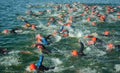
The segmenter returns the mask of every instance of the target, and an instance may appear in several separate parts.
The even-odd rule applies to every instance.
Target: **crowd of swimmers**
[[[74,28],[72,27],[76,21],[75,20],[86,19],[87,23],[92,25],[93,26],[97,26],[97,22],[101,23],[106,22],[108,21],[106,20],[119,21],[120,19],[120,10],[119,12],[120,7],[119,6],[117,7],[107,6],[103,8],[100,8],[102,7],[96,5],[94,6],[90,6],[83,4],[77,3],[75,3],[71,4],[63,4],[65,5],[60,4],[53,6],[54,10],[38,11],[40,12],[36,13],[33,11],[28,11],[27,14],[28,15],[32,17],[42,17],[44,15],[49,14],[49,15],[53,13],[54,15],[54,11],[55,12],[59,14],[55,17],[54,16],[50,17],[49,18],[46,27],[48,27],[48,28],[53,25],[59,26],[60,28],[49,35],[48,34],[45,38],[42,34],[37,34],[35,38],[36,38],[36,43],[31,46],[34,47],[38,48],[40,55],[39,60],[37,64],[30,64],[30,67],[31,71],[36,72],[43,71],[51,69],[54,69],[54,67],[45,67],[42,63],[44,58],[44,54],[51,54],[51,51],[46,48],[46,45],[54,44],[55,41],[51,40],[52,38],[57,39],[56,36],[59,36],[63,38],[64,38],[68,39],[66,38],[70,37],[70,30]],[[119,50],[120,48],[120,44],[116,45],[112,43],[107,43],[100,39],[98,36],[102,36],[109,37],[111,35],[112,35],[110,31],[106,30],[103,34],[99,34],[97,33],[93,35],[94,34],[88,34],[83,37],[86,41],[87,39],[87,43],[84,42],[79,39],[78,40],[79,45],[80,43],[80,47],[79,51],[77,50],[73,50],[72,52],[72,56],[76,56],[74,57],[81,56],[86,56],[86,54],[84,52],[85,46],[89,46],[94,45],[97,43],[99,43],[107,49],[104,49],[110,52],[115,49]],[[40,28],[37,27],[37,25],[29,23],[26,19],[27,18],[21,17],[20,20],[23,20],[21,21],[25,22],[24,28],[26,29],[30,29],[36,31]],[[1,33],[8,34],[17,34],[23,32],[23,30],[22,29],[15,28],[13,29],[10,30],[6,29]],[[10,52],[3,48],[4,49],[0,49],[0,53],[3,54],[8,54],[6,53]],[[114,14],[116,15],[115,18],[108,18],[109,15],[114,15]],[[35,7],[33,6],[32,6],[30,7]],[[104,12],[104,13],[102,12],[103,10]],[[81,7],[83,8],[80,8]]]

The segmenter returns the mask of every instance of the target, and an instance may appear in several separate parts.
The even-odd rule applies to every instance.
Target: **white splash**
[[[15,50],[11,51],[7,54],[17,54],[21,52],[19,51],[13,51]]]
[[[57,42],[58,42],[62,39],[61,36],[57,36],[55,37],[56,41]]]
[[[20,34],[26,34],[30,33],[30,31],[24,31]]]
[[[1,58],[0,59],[0,64],[5,66],[9,66],[16,65],[20,64],[22,62],[19,62],[19,57],[17,56],[18,57],[12,56],[5,56]]]
[[[19,58],[18,53],[21,51],[12,51],[8,53],[9,54],[0,58],[0,64],[6,66],[8,66],[17,65],[21,63],[19,60],[20,56]]]
[[[57,66],[63,63],[62,62],[59,58],[53,58],[51,59],[55,66]]]
[[[56,72],[60,72],[68,69],[73,69],[74,67],[75,66],[66,67],[62,66],[60,67],[54,67],[56,68],[52,71]]]
[[[116,72],[120,72],[120,64],[116,64],[114,67],[116,71]]]
[[[93,69],[92,69],[88,67],[89,68],[85,68],[78,70],[78,73],[97,73],[97,70]]]
[[[81,32],[77,32],[76,37],[78,37],[78,38],[83,36],[83,33]]]
[[[25,70],[29,72],[32,72],[29,67],[28,65]]]
[[[91,47],[93,48],[89,47],[87,47],[84,52],[87,54],[93,55],[93,57],[95,53],[97,57],[98,55],[98,57],[101,56],[105,55],[107,53],[104,51],[100,50],[96,48]]]

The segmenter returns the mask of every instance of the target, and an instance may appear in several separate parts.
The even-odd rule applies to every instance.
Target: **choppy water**
[[[71,3],[74,1],[72,0],[61,1],[55,0],[28,0],[1,0],[0,3],[0,32],[1,32],[5,29],[11,29],[17,27],[22,28],[22,27],[25,23],[19,19],[19,17],[24,16],[30,23],[35,24],[37,25],[38,29],[38,31],[25,30],[20,34],[15,35],[13,34],[8,35],[0,34],[0,47],[4,47],[10,50],[9,54],[4,56],[0,54],[0,73],[26,73],[26,68],[32,63],[37,63],[37,62],[39,58],[39,54],[37,53],[37,49],[34,49],[30,47],[30,46],[36,42],[35,39],[35,35],[39,33],[45,36],[50,33],[57,29],[57,26],[52,26],[48,28],[45,26],[47,23],[47,18],[49,15],[47,16],[46,14],[45,18],[41,17],[40,18],[30,17],[25,14],[29,10],[36,12],[40,10],[52,9],[52,6],[57,3],[57,4],[66,3]],[[107,43],[111,43],[120,44],[120,35],[119,37],[120,31],[120,20],[115,21],[111,21],[110,18],[107,22],[103,23],[99,23],[96,27],[91,26],[83,19],[77,19],[74,24],[73,32],[71,34],[72,37],[62,39],[58,42],[56,42],[51,45],[46,47],[52,51],[53,53],[49,55],[45,55],[45,58],[43,64],[46,66],[55,66],[54,70],[47,71],[46,73],[119,73],[120,71],[120,57],[119,52],[106,53],[108,52],[101,50],[106,48],[93,46],[89,47],[86,47],[85,54],[86,52],[87,56],[81,58],[81,57],[76,58],[71,56],[71,51],[75,49],[79,50],[78,38],[82,38],[81,36],[91,33],[96,32],[102,34],[105,30],[110,30],[108,31],[112,32],[112,36],[108,38],[100,36],[99,38],[104,40]],[[110,0],[106,0],[105,2],[100,0],[95,0],[91,2],[91,0],[82,0],[79,2],[84,3],[96,3],[101,5],[102,6],[106,6],[101,4],[105,3],[106,5],[119,6],[120,0],[114,0],[116,1]],[[21,51],[29,51],[34,53],[29,55],[18,53]],[[33,8],[29,8],[30,5],[33,5]],[[46,8],[46,6],[49,1],[50,3]],[[53,14],[51,15],[55,16],[57,15]],[[79,0],[74,0],[75,2]],[[115,18],[115,14],[113,17]],[[111,16],[108,17],[112,17],[112,14]]]

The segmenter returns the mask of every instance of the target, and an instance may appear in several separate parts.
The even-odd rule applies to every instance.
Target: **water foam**
[[[91,49],[91,47],[87,47],[84,52],[87,54],[93,55],[94,57],[94,55],[97,56],[102,56],[106,54],[106,52],[92,47]]]
[[[59,58],[51,58],[51,59],[55,66],[57,66],[63,63]]]
[[[115,72],[120,72],[120,64],[116,64],[114,67],[114,69],[117,71]]]
[[[29,67],[28,65],[25,70],[29,72],[32,72]]]
[[[78,70],[77,72],[80,73],[98,73],[97,70],[93,69],[92,69],[88,67],[89,68],[83,68]]]
[[[55,37],[56,41],[57,42],[58,42],[62,39],[61,36],[57,36]]]
[[[20,58],[18,55],[19,51],[12,51],[8,53],[9,54],[0,58],[0,64],[5,66],[9,66],[16,65],[20,64],[22,62],[19,62],[19,58]]]
[[[60,72],[68,69],[73,69],[74,67],[75,66],[66,67],[62,66],[60,67],[54,67],[56,68],[52,71],[56,72]]]

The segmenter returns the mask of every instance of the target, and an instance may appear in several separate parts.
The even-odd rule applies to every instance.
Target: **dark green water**
[[[66,38],[62,38],[59,42],[56,42],[51,45],[46,47],[53,52],[53,53],[49,55],[45,55],[45,58],[43,64],[46,66],[53,66],[57,67],[53,70],[48,71],[45,73],[119,73],[120,71],[120,57],[119,52],[114,51],[116,52],[109,53],[105,51],[103,51],[104,47],[102,46],[98,47],[96,46],[86,47],[85,53],[88,55],[84,57],[72,57],[71,55],[71,51],[75,49],[79,50],[79,45],[77,42],[80,37],[84,42],[84,40],[82,36],[87,34],[96,32],[100,34],[104,32],[105,30],[109,30],[110,31],[112,35],[111,37],[107,37],[99,36],[99,38],[104,40],[107,44],[108,43],[120,44],[120,20],[112,21],[109,18],[107,22],[103,23],[99,22],[96,18],[97,26],[95,27],[91,26],[89,23],[85,22],[85,18],[79,18],[81,19],[76,19],[74,23],[73,22],[74,31],[71,36],[73,35],[73,37]],[[7,49],[11,52],[7,55],[0,55],[0,73],[27,73],[26,68],[32,63],[37,63],[39,59],[39,56],[38,49],[34,48],[34,49],[30,46],[35,43],[36,43],[35,38],[35,36],[39,33],[45,36],[51,33],[55,30],[58,29],[57,26],[52,26],[48,28],[45,26],[47,23],[47,18],[51,15],[55,16],[55,13],[41,16],[40,18],[31,17],[25,14],[28,10],[32,10],[35,12],[42,10],[51,9],[54,4],[55,3],[50,3],[51,5],[47,7],[46,8],[45,3],[47,6],[46,0],[42,2],[43,1],[35,0],[2,0],[0,3],[0,32],[1,32],[5,29],[9,29],[16,28],[16,27],[23,28],[24,22],[19,19],[19,17],[23,16],[24,17],[31,23],[37,25],[38,29],[37,31],[28,30],[24,30],[21,34],[16,34],[18,35],[13,34],[5,35],[1,33],[0,35],[0,47],[8,48]],[[34,54],[22,54],[18,53],[21,51],[29,51],[33,53]],[[106,3],[112,6],[119,6],[119,4],[110,4],[108,3],[110,2]],[[39,5],[39,6],[31,8],[29,8],[29,4],[34,6]],[[101,7],[107,6],[101,4]],[[61,3],[63,2],[59,1],[56,3]],[[113,13],[114,19],[116,14],[114,14]],[[52,1],[47,1],[49,2],[51,2]],[[118,10],[120,13],[119,9]]]

